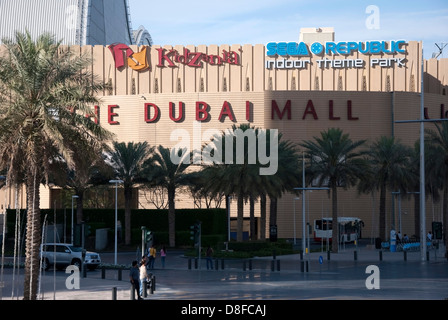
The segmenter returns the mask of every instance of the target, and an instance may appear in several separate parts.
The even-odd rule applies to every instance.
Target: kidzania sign
[[[353,59],[349,58],[339,59],[328,59],[327,56],[348,56],[358,53],[372,56],[370,60],[370,66],[373,67],[377,66],[382,67],[392,67],[396,66],[401,67],[405,67],[405,58],[383,58],[384,55],[406,54],[405,46],[408,44],[403,40],[397,41],[340,42],[327,42],[323,44],[316,42],[309,47],[303,42],[298,43],[294,42],[271,42],[266,45],[266,54],[268,58],[278,58],[275,60],[266,60],[266,68],[285,69],[306,69],[307,65],[312,63],[310,59],[290,60],[289,57],[310,57],[311,55],[324,56],[323,59],[315,60],[319,68],[364,68],[367,62],[363,59]]]

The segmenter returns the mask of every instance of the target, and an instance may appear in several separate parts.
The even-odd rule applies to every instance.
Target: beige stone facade
[[[131,69],[124,58],[124,66],[117,69],[113,54],[109,48],[101,46],[69,47],[71,51],[93,54],[92,72],[101,80],[112,85],[112,89],[102,93],[101,104],[94,108],[100,124],[116,134],[117,141],[146,141],[151,145],[175,146],[180,141],[171,137],[178,130],[188,137],[188,142],[192,149],[206,141],[205,132],[210,129],[223,130],[235,124],[248,123],[256,127],[279,130],[285,138],[297,143],[311,139],[330,127],[342,128],[354,140],[365,139],[370,142],[383,135],[393,135],[412,146],[419,137],[419,124],[397,124],[396,120],[418,120],[420,115],[421,67],[422,51],[421,42],[410,41],[402,47],[405,53],[381,54],[362,54],[358,50],[346,55],[330,54],[300,56],[268,57],[266,45],[180,46],[154,46],[147,49],[148,68],[141,70]],[[424,98],[427,116],[434,119],[447,116],[448,59],[424,61]],[[363,237],[378,237],[378,221],[379,195],[358,195],[356,190],[340,190],[339,215],[361,217],[365,223]],[[302,202],[290,194],[285,194],[278,203],[278,238],[292,238],[295,229],[300,239]],[[307,198],[308,221],[331,216],[330,200],[326,191],[313,191]],[[414,234],[414,205],[412,200],[402,200],[402,233]],[[442,221],[440,204],[427,199],[427,227],[433,221]],[[388,194],[387,226],[398,219],[397,209]],[[180,192],[176,201],[176,207],[194,207],[191,196]],[[51,207],[51,192],[43,190],[41,207]],[[150,207],[147,194],[140,190],[139,199],[140,207]],[[144,49],[131,46],[131,51],[126,51],[131,59]],[[231,216],[236,218],[236,202],[234,198],[231,202]],[[259,217],[258,203],[255,216]],[[8,203],[13,203],[13,198],[9,197]],[[244,215],[249,216],[248,206]]]

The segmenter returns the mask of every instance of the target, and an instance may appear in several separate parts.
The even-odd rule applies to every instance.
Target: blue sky
[[[314,0],[215,0],[201,1],[175,0],[167,1],[129,0],[132,24],[135,29],[142,25],[149,31],[155,45],[265,44],[269,42],[290,41],[298,41],[300,29],[311,27],[335,27],[335,41],[401,40],[412,41],[410,40],[423,41],[425,57],[429,58],[437,49],[435,43],[448,43],[448,0],[409,1],[397,0],[373,0],[369,1],[357,0],[324,1]],[[377,11],[365,12],[370,5],[374,5]],[[448,57],[448,44],[442,57]],[[366,26],[366,20],[370,21],[375,28]],[[379,16],[373,16],[378,11]]]

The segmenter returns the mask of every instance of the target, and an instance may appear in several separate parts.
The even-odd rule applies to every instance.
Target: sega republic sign
[[[323,44],[316,42],[309,46],[303,42],[298,43],[294,42],[271,42],[266,45],[266,54],[268,58],[275,58],[275,60],[266,60],[265,65],[266,69],[305,69],[312,64],[311,59],[288,59],[291,57],[310,57],[314,55],[323,57],[315,61],[318,67],[324,69],[333,68],[337,69],[348,68],[364,68],[368,62],[371,67],[380,67],[384,68],[397,67],[405,67],[406,57],[383,57],[384,55],[405,54],[407,42],[400,40],[398,41],[339,42],[327,42]],[[354,53],[358,53],[372,56],[370,62],[359,58],[355,59],[343,56],[350,56]],[[345,57],[342,59],[327,59],[329,55]]]

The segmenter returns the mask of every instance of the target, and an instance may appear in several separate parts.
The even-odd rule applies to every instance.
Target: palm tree
[[[172,153],[177,152],[178,157],[187,157],[191,160],[192,156],[191,154],[187,154],[185,149],[171,150],[159,145],[144,163],[144,176],[145,178],[151,186],[160,186],[166,189],[168,194],[168,207],[169,243],[170,247],[175,247],[175,197],[176,191],[179,187],[188,185],[190,177],[190,175],[187,171],[192,162],[190,161],[181,161],[177,164],[172,161]]]
[[[39,185],[48,182],[49,166],[55,157],[62,156],[70,167],[73,165],[73,150],[66,144],[67,138],[75,136],[89,144],[112,138],[110,134],[85,116],[92,113],[91,105],[98,102],[94,95],[105,87],[96,81],[92,74],[87,71],[91,60],[85,56],[76,56],[72,53],[61,50],[60,43],[49,34],[43,34],[34,42],[29,32],[23,33],[17,32],[14,40],[2,39],[6,49],[0,60],[0,167],[8,169],[7,176],[9,182],[17,181],[17,177],[23,173],[27,195],[27,224],[24,293],[24,299],[37,299],[37,288],[39,276],[39,255],[41,238],[40,200]]]
[[[209,143],[216,149],[221,147],[221,154],[226,155],[225,142],[220,146],[214,142],[232,138],[233,144],[232,163],[214,163],[204,168],[202,172],[206,177],[205,181],[210,182],[203,187],[212,193],[219,194],[224,193],[226,197],[234,194],[237,198],[237,241],[242,241],[243,236],[244,201],[250,201],[250,216],[254,212],[254,199],[260,198],[261,213],[260,220],[261,226],[260,231],[261,239],[265,239],[266,213],[266,198],[269,197],[271,201],[270,212],[270,225],[276,225],[277,199],[287,190],[292,190],[297,184],[296,174],[297,166],[297,156],[295,147],[288,140],[281,140],[283,135],[273,136],[271,130],[263,130],[245,124],[231,126],[233,131],[224,131],[218,136]],[[261,174],[260,169],[265,169],[273,163],[260,164],[260,141],[266,141],[266,149],[271,151],[271,138],[278,143],[275,151],[277,158],[277,169],[271,174]],[[256,139],[253,143],[257,146],[250,146],[246,144],[242,155],[237,155],[236,143],[238,131],[244,133],[248,130],[253,130]],[[249,163],[249,155],[250,151],[259,156],[254,163]],[[237,163],[236,156],[243,158],[243,163]],[[272,161],[275,154],[270,154]],[[251,225],[252,233],[255,226]]]
[[[123,181],[125,204],[125,244],[128,245],[131,243],[131,205],[133,190],[136,183],[141,183],[143,180],[142,173],[144,163],[147,159],[154,148],[148,146],[147,142],[136,143],[132,142],[125,143],[120,141],[120,143],[115,141],[113,144],[113,150],[111,151],[110,158],[111,165],[115,172],[115,178]]]
[[[412,174],[409,169],[411,165],[410,161],[412,154],[412,149],[399,141],[392,137],[382,136],[372,143],[369,149],[368,156],[369,165],[371,173],[371,177],[368,181],[371,189],[380,190],[380,201],[379,212],[380,216],[379,233],[379,237],[384,241],[386,237],[386,200],[387,188],[391,191],[398,191],[405,193],[412,183]]]
[[[357,151],[365,142],[364,140],[354,141],[350,139],[348,134],[344,134],[342,130],[338,128],[331,128],[322,132],[320,137],[314,137],[314,141],[306,141],[301,144],[305,151],[305,158],[308,159],[307,180],[309,182],[313,181],[318,187],[329,186],[332,198],[332,218],[333,222],[332,237],[332,252],[338,252],[338,237],[339,233],[338,222],[338,205],[337,188],[342,187],[347,188],[354,185],[363,175],[367,169],[366,162],[362,159],[363,151]]]
[[[426,130],[427,134],[426,138],[428,142],[428,146],[431,151],[438,156],[433,159],[436,161],[431,171],[435,172],[437,176],[442,177],[443,181],[442,185],[443,195],[442,199],[443,230],[442,234],[444,235],[446,252],[444,256],[448,259],[448,185],[448,121],[442,121],[441,124],[434,123],[436,128],[435,130]]]

